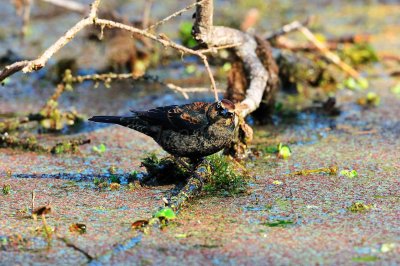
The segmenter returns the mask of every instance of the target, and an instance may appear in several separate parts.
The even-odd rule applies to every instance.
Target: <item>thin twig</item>
[[[218,50],[225,49],[234,48],[241,45],[241,43],[234,43],[236,44],[231,44],[220,46],[212,47],[205,49],[197,50],[204,54],[207,53],[214,53]]]
[[[95,258],[92,256],[86,251],[76,245],[65,237],[59,236],[61,235],[56,235],[57,239],[58,239],[66,244],[67,247],[70,247],[79,252],[83,254],[88,260],[90,262]]]
[[[147,28],[150,22],[150,17],[151,9],[153,5],[153,0],[147,0],[144,5],[143,15],[142,20],[142,28],[145,29]]]
[[[31,195],[31,213],[32,211],[32,214],[35,209],[35,190],[32,190]]]
[[[154,24],[144,29],[148,31],[157,27],[163,24],[173,18],[178,16],[196,6],[201,4],[203,4],[201,3],[205,1],[203,0],[202,1],[194,3],[172,14],[168,16]]]
[[[22,18],[23,16],[23,24],[21,32],[21,35],[24,37],[27,31],[28,25],[30,20],[32,4],[32,0],[25,0],[24,2],[23,13]]]
[[[302,22],[298,21],[294,21],[281,27],[281,28],[271,33],[267,33],[262,36],[263,39],[270,40],[282,35],[284,35],[294,31],[298,30],[302,27],[304,27],[308,25],[312,19],[312,17],[308,17]]]

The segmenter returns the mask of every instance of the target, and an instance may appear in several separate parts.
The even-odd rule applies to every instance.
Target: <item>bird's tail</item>
[[[117,116],[94,116],[88,119],[89,121],[105,123],[118,124],[118,125],[127,126],[129,123],[129,117]]]

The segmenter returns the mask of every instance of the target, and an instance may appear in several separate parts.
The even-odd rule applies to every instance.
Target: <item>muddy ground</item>
[[[0,186],[11,185],[10,194],[0,193],[0,265],[38,265],[53,264],[72,265],[93,264],[174,265],[183,263],[194,265],[262,265],[358,264],[399,265],[400,259],[400,97],[391,90],[398,80],[388,76],[382,63],[377,63],[362,71],[369,74],[369,90],[380,95],[380,103],[378,107],[365,108],[356,104],[357,99],[364,96],[366,92],[338,91],[336,95],[341,114],[335,118],[312,113],[300,112],[290,120],[277,118],[275,125],[255,127],[254,150],[282,143],[290,144],[292,155],[288,160],[278,159],[274,154],[262,153],[255,158],[241,162],[249,169],[252,176],[247,193],[226,197],[219,195],[204,194],[190,202],[164,230],[155,229],[146,234],[131,229],[131,224],[137,220],[149,218],[162,203],[162,198],[172,186],[138,187],[131,189],[124,185],[119,190],[99,189],[93,182],[95,178],[111,178],[110,167],[115,167],[116,175],[125,177],[135,170],[140,171],[141,159],[151,152],[161,155],[166,155],[151,139],[139,133],[117,126],[100,126],[85,122],[78,130],[65,132],[68,136],[57,134],[45,134],[37,136],[39,141],[50,144],[63,138],[82,137],[91,139],[91,144],[80,147],[80,152],[76,154],[51,155],[4,148],[0,150]],[[379,53],[399,53],[399,17],[395,15],[396,4],[370,3],[369,7],[361,3],[328,5],[325,9],[311,0],[308,13],[324,12],[322,17],[328,21],[323,30],[332,34],[340,35],[350,30],[373,34],[372,43]],[[186,102],[181,96],[150,85],[123,83],[108,89],[101,86],[95,90],[88,84],[84,84],[62,98],[62,105],[72,106],[89,117],[95,114],[125,114],[132,107],[143,109],[160,105]],[[36,111],[53,89],[40,74],[17,75],[0,89],[0,112],[6,115]],[[54,211],[45,218],[48,224],[72,246],[54,237],[49,250],[41,220],[34,221],[29,215],[32,191],[35,191],[35,206],[42,206],[50,201]],[[333,166],[357,171],[358,177],[350,178],[339,174],[331,175],[320,173],[304,175],[288,175],[296,171]],[[282,7],[281,21],[299,17],[304,10],[300,7],[294,8],[293,14]],[[86,233],[70,232],[70,226],[76,223],[86,224]],[[92,149],[102,143],[106,145],[106,151],[100,154]],[[190,99],[211,99],[209,95],[197,94]],[[173,69],[170,73],[179,77],[181,70]],[[2,11],[9,16],[13,10],[9,7]],[[269,19],[264,19],[261,27],[267,27]]]

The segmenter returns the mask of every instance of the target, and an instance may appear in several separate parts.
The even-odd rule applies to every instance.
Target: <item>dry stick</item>
[[[312,17],[311,17],[306,18],[303,22],[295,21],[294,21],[281,27],[280,29],[275,31],[271,33],[267,33],[262,35],[262,39],[263,38],[267,40],[270,40],[282,35],[298,30],[299,30],[300,27],[304,27],[308,25],[312,19]]]
[[[80,3],[74,1],[66,0],[41,0],[41,1],[52,4],[56,6],[64,8],[78,13],[85,14],[90,10],[84,5]]]
[[[29,22],[31,13],[32,1],[33,0],[26,0],[24,1],[23,16],[23,24],[21,32],[22,37],[23,36],[25,36]]]
[[[88,262],[90,262],[95,258],[92,256],[86,251],[76,245],[68,239],[65,237],[58,235],[56,235],[57,239],[58,239],[66,244],[67,247],[70,247],[79,252],[83,254],[88,260]]]
[[[150,15],[151,9],[153,5],[153,0],[147,0],[144,5],[143,15],[142,22],[142,28],[145,29],[148,27],[150,20]]]
[[[148,31],[163,24],[173,18],[178,16],[196,6],[196,5],[200,5],[204,0],[202,0],[202,1],[194,3],[174,13],[169,16],[168,16],[154,24],[144,29]]]
[[[31,213],[32,211],[32,214],[35,209],[35,190],[32,190],[31,195]]]
[[[48,225],[46,219],[45,220],[45,215],[44,213],[41,215],[43,224],[44,230],[46,234],[47,248],[50,249],[51,245],[51,235],[48,229]]]
[[[214,47],[212,47],[205,49],[198,50],[202,53],[215,53],[217,50],[224,49],[234,48],[241,45],[241,43],[232,43],[234,44],[230,44]]]
[[[297,29],[301,32],[301,33],[319,49],[324,55],[327,58],[342,69],[344,71],[351,76],[356,79],[360,79],[361,77],[359,73],[354,69],[350,66],[341,60],[339,56],[332,52],[326,47],[324,43],[320,42],[309,29],[303,26],[302,26]]]

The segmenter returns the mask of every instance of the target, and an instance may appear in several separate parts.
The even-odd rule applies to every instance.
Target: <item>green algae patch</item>
[[[360,106],[367,107],[376,107],[380,105],[381,98],[380,97],[377,93],[373,92],[368,92],[365,96],[358,99],[357,102]]]
[[[379,260],[380,259],[376,256],[363,256],[361,257],[356,257],[352,258],[352,262],[356,262],[360,263],[367,262],[375,262]]]
[[[105,144],[101,143],[103,144],[101,144],[98,146],[93,146],[92,149],[93,151],[99,154],[103,154],[106,150],[106,148]]]
[[[355,202],[351,204],[352,205],[348,207],[347,210],[354,213],[363,213],[369,211],[372,207],[372,205],[368,205],[361,202]]]
[[[3,195],[7,195],[11,193],[11,186],[10,184],[7,184],[3,185],[2,191]]]
[[[177,218],[175,213],[171,208],[167,207],[164,208],[156,212],[153,216],[155,218],[170,220]]]
[[[348,178],[352,178],[350,179],[358,177],[358,174],[356,170],[349,170],[345,169],[345,170],[340,171],[340,175],[343,176],[347,177]]]
[[[360,78],[356,79],[352,77],[350,77],[346,79],[341,83],[340,83],[337,85],[338,89],[342,89],[346,88],[350,90],[358,91],[365,90],[369,87],[369,83],[367,79],[363,78]]]
[[[292,154],[290,147],[286,145],[283,145],[281,142],[278,146],[278,157],[284,159],[288,159]]]

